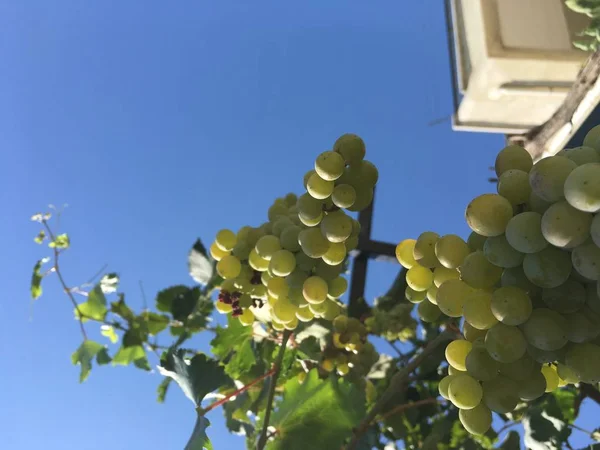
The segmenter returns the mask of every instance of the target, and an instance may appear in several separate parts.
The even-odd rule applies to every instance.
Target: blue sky
[[[318,153],[328,149],[340,134],[353,131],[366,139],[368,157],[381,168],[373,232],[375,239],[395,242],[427,230],[468,235],[462,211],[472,197],[492,189],[487,172],[503,142],[501,135],[452,132],[449,121],[430,127],[429,122],[452,114],[443,7],[434,0],[361,2],[308,0],[300,3],[273,1],[95,1],[0,1],[0,143],[4,162],[0,165],[1,195],[5,218],[0,226],[8,251],[0,261],[5,290],[0,307],[4,323],[0,330],[0,363],[3,385],[0,419],[4,447],[14,449],[149,449],[182,448],[195,421],[192,404],[173,388],[164,406],[155,402],[155,390],[161,375],[124,367],[95,369],[86,383],[77,384],[78,372],[69,359],[81,340],[70,306],[54,279],[44,281],[45,295],[31,308],[28,290],[32,265],[47,252],[31,241],[38,230],[28,217],[50,204],[69,204],[60,225],[71,235],[72,249],[64,256],[62,269],[69,284],[86,282],[103,264],[120,273],[130,303],[141,308],[140,279],[150,300],[161,288],[191,281],[186,271],[186,254],[197,236],[209,242],[219,228],[261,223],[272,198],[302,188],[302,178]],[[372,263],[366,292],[371,297],[384,293],[397,268],[390,264]],[[209,432],[217,449],[243,448],[243,439],[227,434],[219,410],[212,413]],[[210,336],[199,337],[198,344],[205,349]],[[578,433],[573,444],[586,442]]]

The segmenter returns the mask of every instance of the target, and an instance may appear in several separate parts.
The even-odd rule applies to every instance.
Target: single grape
[[[286,282],[291,289],[301,289],[305,280],[309,277],[308,273],[296,267],[289,275],[285,277]]]
[[[341,308],[337,302],[327,299],[326,301],[320,304],[314,305],[312,306],[317,306],[325,305],[325,310],[321,316],[326,320],[331,321],[335,319],[341,312]]]
[[[328,297],[334,299],[342,297],[347,290],[348,284],[347,279],[341,276],[338,276],[332,280],[328,282]]]
[[[289,291],[289,286],[284,278],[275,277],[268,280],[267,285],[268,294],[276,299],[280,299],[286,297]]]
[[[315,173],[309,177],[306,187],[307,190],[310,195],[311,196],[316,199],[321,200],[328,198],[332,194],[334,187],[334,182],[325,180]]]
[[[534,370],[532,375],[526,379],[519,382],[518,387],[517,393],[519,397],[523,400],[528,401],[534,400],[540,397],[545,393],[546,389],[546,379],[542,373],[538,370]]]
[[[483,394],[482,388],[478,381],[466,374],[458,375],[450,381],[448,388],[448,394],[451,402],[457,407],[461,409],[471,409],[476,407],[481,401]]]
[[[417,291],[413,289],[409,286],[407,286],[405,290],[405,298],[411,302],[416,304],[421,302],[424,301],[427,296],[427,292],[425,291]]]
[[[331,243],[328,250],[322,257],[323,261],[330,265],[335,266],[341,264],[345,260],[347,253],[346,248],[344,243]]]
[[[580,309],[585,303],[587,294],[583,285],[572,278],[570,278],[563,284],[554,288],[543,289],[542,294],[542,299],[548,308],[552,309],[560,313],[571,313]]]
[[[327,151],[322,153],[316,158],[315,165],[315,172],[323,179],[329,181],[333,181],[339,178],[344,171],[345,165],[344,158],[339,153],[332,151]]]
[[[472,348],[472,343],[466,340],[462,339],[458,339],[453,341],[448,344],[445,350],[445,357],[449,364],[457,369],[462,371],[466,370],[465,363],[466,365],[466,358]]]
[[[281,246],[279,238],[275,236],[271,235],[265,235],[258,240],[255,247],[256,253],[262,258],[269,261],[275,252],[281,250]]]
[[[575,168],[569,175],[564,184],[564,194],[568,203],[575,208],[581,211],[595,213],[600,211],[600,163],[588,163]]]
[[[218,273],[222,278],[226,279],[230,279],[235,278],[240,274],[241,270],[241,265],[240,260],[236,257],[232,255],[226,255],[218,262],[216,268]]]
[[[583,343],[581,344],[574,344],[568,351],[566,355],[566,365],[571,368],[577,377],[583,382],[592,384],[600,382],[600,346],[590,343]]]
[[[330,265],[323,261],[319,261],[316,265],[314,270],[314,274],[322,278],[326,281],[330,281],[337,277],[342,273],[343,269],[343,264],[335,265]]]
[[[477,435],[483,435],[490,429],[492,421],[492,416],[491,411],[488,407],[481,403],[474,408],[466,410],[464,409],[459,409],[459,420],[464,427],[470,434]]]
[[[583,145],[586,146],[591,147],[597,150],[600,150],[600,125],[595,126],[589,130],[584,138]]]
[[[431,270],[419,265],[417,265],[407,271],[406,276],[406,282],[410,288],[416,291],[425,291],[431,287],[433,283],[433,274]]]
[[[280,237],[281,234],[286,227],[294,225],[294,222],[287,216],[279,216],[272,224],[272,234],[275,236]]]
[[[496,360],[502,363],[509,363],[517,360],[525,354],[527,348],[527,344],[524,336],[519,328],[501,323],[498,323],[488,330],[485,339],[485,346],[491,356]]]
[[[600,289],[600,282],[595,284],[588,284],[586,287],[586,306],[592,311],[597,314],[600,314],[600,293],[598,292]]]
[[[427,300],[420,302],[417,308],[417,314],[421,321],[428,323],[434,322],[438,320],[441,315],[441,312],[438,306],[434,304]]]
[[[219,301],[218,300],[215,304],[215,308],[219,313],[224,314],[230,313],[232,310],[232,305]]]
[[[513,380],[501,375],[499,375],[491,380],[482,382],[483,398],[482,404],[483,403],[491,410],[500,414],[505,414],[513,411],[518,403],[518,386]]]
[[[295,253],[296,263],[296,267],[302,270],[307,272],[313,270],[319,261],[307,255],[302,251]]]
[[[561,363],[557,363],[557,372],[559,377],[563,380],[569,384],[574,384],[580,382],[580,380],[575,371],[566,365]]]
[[[548,246],[548,242],[545,239],[541,227],[542,216],[534,212],[524,212],[513,217],[508,223],[505,236],[510,245],[519,252],[529,254],[539,252]]]
[[[322,234],[320,228],[309,228],[301,231],[298,238],[302,251],[311,258],[321,258],[329,249],[330,243]]]
[[[467,243],[469,247],[470,251],[483,251],[485,243],[485,242],[487,238],[488,237],[480,235],[473,231],[474,232],[471,232],[467,240]]]
[[[582,311],[563,315],[567,323],[567,338],[570,342],[583,343],[591,340],[598,336],[600,332],[598,325],[590,316],[595,314],[591,311],[582,310]],[[586,316],[585,311],[590,314]]]
[[[354,187],[348,184],[340,184],[335,186],[332,194],[332,198],[334,205],[340,208],[349,208],[355,203],[356,199],[356,191]]]
[[[413,267],[416,263],[413,254],[414,248],[417,240],[411,239],[406,239],[398,244],[395,251],[396,257],[398,261],[404,268],[409,269]]]
[[[323,234],[330,242],[338,243],[342,243],[352,234],[352,219],[340,210],[334,212],[328,213],[321,222],[321,230]]]
[[[519,325],[523,323],[528,319],[532,312],[532,302],[526,291],[514,286],[508,286],[497,289],[492,295],[491,306],[492,314],[501,322],[508,325]]]
[[[474,346],[468,354],[465,361],[465,366],[467,371],[471,376],[480,381],[488,381],[496,377],[498,374],[500,364],[489,355],[485,347],[479,346]]]
[[[317,276],[311,276],[304,282],[303,289],[303,293],[305,298],[309,303],[316,304],[324,302],[327,298],[328,288],[327,282],[323,279]]]
[[[379,174],[377,169],[374,164],[366,160],[363,160],[350,164],[345,170],[340,183],[341,184],[345,183],[350,184],[358,191],[365,188],[372,188],[377,183]]]
[[[268,217],[269,221],[274,222],[278,217],[287,215],[288,211],[287,205],[283,202],[275,202],[268,210]]]
[[[449,365],[448,365],[447,369],[448,373],[448,375],[455,375],[468,374],[466,373],[468,372],[459,370]]]
[[[268,294],[267,290],[265,286],[261,284],[259,284],[253,286],[251,293],[252,298],[257,298],[262,300],[266,300],[268,295]]]
[[[295,270],[296,262],[295,255],[291,252],[287,250],[279,250],[273,254],[271,259],[269,262],[269,269],[277,276],[281,277],[285,277],[291,274]]]
[[[441,237],[436,241],[434,249],[435,255],[439,262],[445,267],[449,269],[455,269],[462,263],[464,259],[471,251],[467,243],[457,235],[450,234]]]
[[[584,243],[590,235],[590,229],[593,215],[578,210],[574,208],[565,201],[562,201],[554,204],[546,210],[542,218],[541,226],[542,234],[547,241],[556,247],[568,249],[576,247]]]
[[[526,353],[519,359],[510,363],[504,363],[499,365],[499,370],[501,374],[513,380],[518,382],[526,380],[533,374],[534,370],[538,370],[539,367],[532,357]]]
[[[322,216],[323,206],[323,201],[314,198],[306,193],[298,197],[296,205],[298,213],[300,216],[310,220],[310,219],[314,220]]]
[[[513,208],[510,202],[502,196],[494,194],[484,194],[471,201],[467,207],[465,214],[468,225],[475,232],[483,236],[489,237],[496,236],[503,234],[509,221],[513,215]]]
[[[449,280],[442,284],[438,289],[436,298],[438,306],[443,313],[450,317],[460,317],[463,312],[463,306],[465,297],[470,294],[473,290],[471,287],[461,280]]]
[[[285,325],[287,323],[297,320],[296,316],[296,312],[298,309],[298,307],[285,298],[279,298],[275,303],[272,309],[272,313],[277,320]]]
[[[464,298],[463,313],[466,322],[475,328],[481,330],[487,330],[499,322],[492,312],[491,307],[492,294],[483,290],[475,290]]]
[[[531,188],[529,184],[529,176],[527,172],[516,169],[509,169],[501,174],[499,177],[497,188],[499,194],[508,200],[514,207],[528,202],[531,191]]]
[[[529,172],[533,165],[532,157],[525,148],[517,145],[509,145],[499,152],[496,158],[495,165],[495,172],[498,177],[508,170],[514,169],[521,170],[525,172]]]
[[[241,324],[245,326],[251,326],[254,321],[254,314],[248,309],[244,309],[246,310],[243,310],[242,314],[238,316],[238,318]]]
[[[437,293],[438,289],[439,288],[434,285],[433,284],[426,292],[426,296],[427,298],[432,304],[437,305]]]
[[[430,232],[424,232],[417,238],[413,251],[413,256],[416,262],[423,267],[433,268],[439,264],[435,253],[435,246],[439,237],[438,233]]]
[[[540,295],[543,289],[531,282],[527,277],[522,267],[516,267],[514,268],[505,269],[502,274],[501,280],[500,282],[501,286],[515,286],[520,288],[527,292],[530,298],[534,298]]]
[[[552,247],[548,247],[539,252],[531,254],[527,254],[524,259],[523,266],[524,272],[528,279],[537,286],[544,288],[551,288],[559,286],[565,282],[570,276],[572,268],[571,255],[566,251]]]
[[[529,318],[522,327],[525,337],[530,344],[538,349],[550,351],[558,350],[567,343],[567,322],[560,314],[555,311],[545,308],[535,308]]]
[[[292,252],[296,252],[300,249],[300,245],[298,239],[299,234],[302,229],[296,225],[290,225],[283,230],[280,235],[280,243],[283,249],[288,250]]]
[[[477,251],[470,254],[464,259],[463,264],[458,268],[462,280],[472,287],[481,289],[490,288],[500,281],[503,269],[490,263],[481,251]]]
[[[333,146],[333,150],[341,154],[347,164],[356,163],[362,160],[366,153],[364,141],[358,136],[354,134],[348,133],[339,137],[335,142]]]
[[[541,372],[544,377],[546,381],[546,387],[545,392],[551,392],[555,390],[558,386],[559,382],[559,377],[556,371],[552,365],[545,365],[541,367]]]
[[[448,375],[440,380],[438,387],[439,392],[442,397],[447,400],[450,400],[449,394],[448,389],[449,391],[449,385],[452,380],[456,378],[457,375]]]
[[[232,231],[228,229],[222,229],[217,233],[215,241],[218,247],[223,251],[228,252],[233,249],[237,242],[237,238],[236,234]]]
[[[344,243],[347,253],[349,253],[354,250],[358,247],[358,237],[356,236],[350,236]]]
[[[574,162],[563,156],[550,156],[539,161],[534,165],[529,174],[530,184],[533,192],[543,199],[549,202],[557,202],[565,197],[563,190],[566,180],[569,175],[577,166]]]
[[[577,164],[579,166],[588,163],[600,163],[600,154],[593,148],[585,146],[576,147],[564,149],[557,154],[557,155],[566,157]]]
[[[524,254],[513,248],[509,243],[504,235],[487,238],[484,245],[483,252],[489,262],[496,266],[504,268],[511,268],[519,266],[522,264],[524,258]]]
[[[536,193],[532,191],[529,198],[528,205],[530,210],[538,213],[543,215],[548,208],[553,204],[553,202],[549,202],[539,197]]]
[[[232,251],[232,254],[242,261],[248,259],[250,253],[254,248],[253,246],[249,246],[247,243],[243,242],[238,242],[234,247]]]
[[[575,268],[577,272],[587,279],[597,281],[600,277],[600,248],[595,245],[590,239],[589,241],[573,249],[571,254],[573,267]]]
[[[437,288],[446,281],[453,279],[459,279],[460,277],[458,270],[454,269],[449,269],[445,267],[441,266],[435,268],[433,272],[433,283]]]
[[[480,330],[475,328],[465,321],[463,324],[462,331],[465,338],[466,339],[471,342],[475,342],[481,339],[485,339],[486,333],[487,335],[487,330]]]
[[[349,211],[356,212],[361,211],[369,206],[373,200],[374,192],[373,188],[361,188],[354,185],[356,192],[356,197],[355,201],[352,206],[347,208]]]
[[[229,252],[225,251],[218,247],[218,246],[215,241],[211,246],[210,249],[210,253],[213,259],[217,261],[220,261],[224,256],[229,255]]]

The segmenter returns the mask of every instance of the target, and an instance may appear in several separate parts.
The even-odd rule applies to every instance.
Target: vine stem
[[[405,411],[405,410],[424,405],[431,404],[437,404],[438,402],[436,398],[431,397],[413,402],[399,405],[391,410],[380,416],[378,420],[381,421],[386,419],[394,415]]]
[[[271,377],[270,382],[263,426],[259,439],[257,442],[257,450],[263,450],[267,441],[268,429],[277,383],[288,339],[291,337],[291,331],[285,330],[282,337],[281,348],[278,354],[277,359],[273,368],[273,373]]]
[[[238,395],[244,392],[256,384],[275,373],[275,367],[270,370],[264,374],[244,386],[221,399],[211,404],[205,408],[201,410],[201,414],[203,415],[227,402],[233,397]]]
[[[367,430],[371,423],[392,398],[398,392],[404,387],[408,377],[437,347],[451,338],[456,333],[448,327],[439,335],[434,339],[402,369],[391,378],[389,386],[359,425],[355,429],[351,440],[345,450],[356,450],[361,437]]]
[[[82,320],[83,319],[83,315],[80,310],[78,304],[63,277],[59,267],[59,250],[55,247],[53,248],[54,258],[54,268],[60,282],[65,292],[71,301],[76,310],[78,314],[79,323],[82,335],[85,341],[89,340]],[[48,234],[52,241],[55,241],[55,236],[48,224],[46,220],[41,220],[44,226],[48,233]]]

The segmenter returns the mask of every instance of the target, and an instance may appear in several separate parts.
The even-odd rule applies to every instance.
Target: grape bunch
[[[581,147],[567,149],[533,164],[530,154],[522,147],[510,144],[498,154],[494,167],[498,176],[497,193],[484,194],[472,200],[466,209],[466,220],[472,232],[466,241],[456,235],[440,236],[433,232],[425,232],[416,239],[407,239],[397,246],[396,257],[406,269],[406,299],[418,304],[418,313],[422,320],[434,320],[442,313],[452,318],[461,318],[464,338],[452,341],[445,350],[449,374],[439,382],[439,393],[460,409],[459,416],[464,427],[472,434],[484,434],[491,426],[492,412],[505,413],[513,411],[520,402],[533,400],[561,386],[582,382],[599,383],[600,376],[600,125],[590,131]]]
[[[268,210],[267,221],[256,227],[244,226],[236,233],[228,229],[220,230],[210,248],[211,255],[217,262],[216,270],[223,279],[216,307],[218,311],[238,317],[242,324],[251,325],[257,317],[270,322],[275,330],[294,330],[300,322],[308,322],[318,317],[331,321],[343,314],[343,306],[339,300],[347,290],[347,280],[342,276],[348,253],[357,247],[360,224],[345,211],[355,212],[366,208],[373,200],[373,190],[379,176],[375,166],[365,159],[365,145],[361,138],[353,134],[344,134],[334,143],[333,150],[321,153],[316,159],[314,166],[304,177],[305,193],[297,197],[293,192],[275,200]]]

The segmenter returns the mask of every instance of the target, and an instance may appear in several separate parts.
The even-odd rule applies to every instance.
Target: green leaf
[[[157,389],[157,401],[160,403],[164,403],[167,393],[167,392],[173,378],[167,377],[166,376],[158,386]]]
[[[226,383],[227,379],[222,367],[216,361],[208,358],[203,354],[197,354],[188,362],[184,359],[184,355],[183,351],[179,350],[174,352],[167,352],[165,359],[161,361],[161,364],[158,369],[161,374],[175,380],[188,398],[198,407],[199,407],[204,397],[209,393]]]
[[[76,318],[81,319],[83,323],[89,319],[101,321],[105,319],[107,312],[106,299],[99,284],[94,287],[94,289],[89,292],[86,302],[79,304],[75,311]],[[80,314],[83,316],[80,318]]]
[[[267,445],[268,450],[339,449],[347,437],[351,435],[352,429],[366,413],[364,393],[354,385],[332,377],[323,380],[319,378],[317,370],[312,369],[308,374],[301,385],[296,378],[289,380],[284,386],[284,395],[282,400],[278,402],[277,407],[272,416],[271,424],[278,432],[276,439]]]
[[[244,326],[235,318],[229,317],[227,328],[219,327],[215,330],[215,336],[210,343],[214,355],[225,363],[225,372],[233,378],[237,379],[252,368],[256,363],[257,359],[252,346],[252,328]]]
[[[156,299],[157,309],[163,312],[170,312],[175,320],[185,322],[190,314],[193,312],[200,297],[200,292],[199,288],[187,288],[189,287],[179,285],[160,291]]]
[[[117,342],[118,341],[118,337],[113,327],[108,325],[102,325],[101,328],[101,334],[109,339],[113,344]]]
[[[570,435],[571,431],[566,423],[556,396],[552,395],[546,395],[542,401],[534,406],[530,406],[523,417],[522,421],[524,428],[524,438],[526,446],[532,450],[558,450],[564,448],[564,444]]]
[[[35,265],[33,271],[30,290],[32,299],[34,300],[38,298],[42,295],[42,290],[41,283],[43,276],[40,271],[42,265],[48,260],[44,258],[45,259],[38,260]]]
[[[119,282],[119,278],[118,274],[114,273],[110,273],[103,276],[99,283],[104,294],[108,294],[116,292],[118,288]]]
[[[63,233],[64,234],[57,235],[53,241],[49,243],[49,247],[51,248],[64,249],[68,248],[70,245],[70,240],[67,234]]]
[[[145,349],[140,345],[125,347],[127,346],[121,346],[117,353],[114,356],[112,360],[113,365],[120,365],[127,366],[133,362],[137,367],[149,370]]]
[[[81,368],[79,381],[81,383],[85,381],[89,375],[92,367],[92,361],[95,356],[105,348],[102,344],[89,340],[85,340],[80,346],[72,355],[71,360],[74,365],[79,364]]]
[[[145,311],[140,314],[140,318],[145,324],[148,333],[152,335],[156,335],[165,329],[166,329],[169,324],[170,320],[168,316],[148,311]]]
[[[96,360],[99,365],[105,365],[111,362],[113,360],[112,359],[108,353],[108,352],[107,348],[104,348],[100,350],[96,356]]]
[[[568,423],[572,423],[576,420],[575,411],[575,404],[577,397],[577,390],[573,387],[568,386],[561,389],[557,389],[550,394],[552,396],[555,398],[558,409],[560,412],[560,418]]]
[[[44,230],[41,230],[38,234],[34,239],[34,242],[38,244],[42,244],[46,237],[46,234]]]
[[[210,424],[209,420],[205,417],[201,415],[198,415],[196,423],[190,439],[186,445],[184,450],[213,450],[212,445],[206,433],[206,430]]]
[[[119,294],[119,302],[111,302],[111,312],[121,317],[129,323],[130,323],[135,319],[135,315],[131,309],[127,305],[123,294]]]
[[[214,267],[211,261],[209,260],[206,249],[199,238],[197,239],[189,253],[188,258],[188,266],[191,277],[198,283],[205,286],[212,278],[214,271]]]

